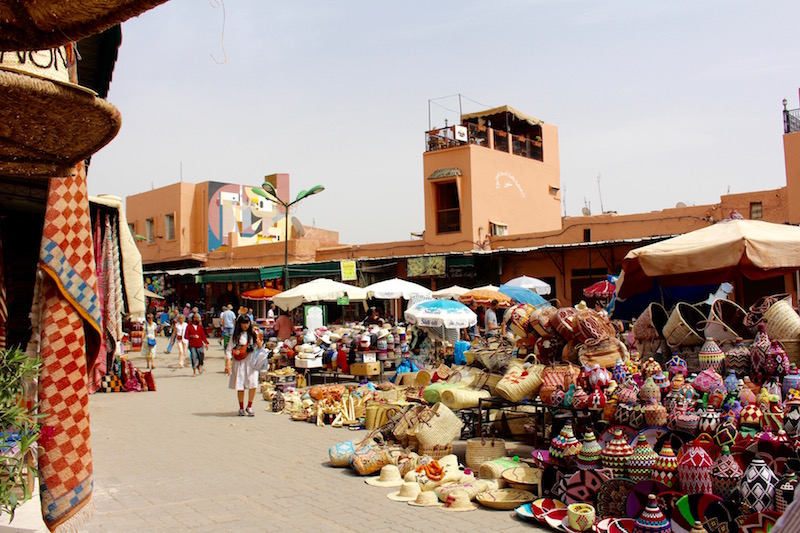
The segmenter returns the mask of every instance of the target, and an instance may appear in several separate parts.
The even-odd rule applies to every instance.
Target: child
[[[156,350],[156,335],[158,326],[154,320],[154,316],[152,313],[148,313],[146,319],[142,349],[142,355],[146,358],[148,371],[149,370],[155,369],[154,361]]]

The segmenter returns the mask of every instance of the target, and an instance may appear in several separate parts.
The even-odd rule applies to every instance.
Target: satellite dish
[[[676,204],[676,208],[684,208],[688,206],[683,202],[681,201]]]
[[[291,224],[293,228],[296,235],[302,238],[305,234],[305,229],[304,227],[297,217],[291,217]]]
[[[582,209],[582,214],[585,216],[590,216],[591,214],[591,212],[589,208],[585,206]]]

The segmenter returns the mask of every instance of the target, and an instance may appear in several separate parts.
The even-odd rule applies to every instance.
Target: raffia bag
[[[620,359],[624,362],[628,360],[629,356],[627,349],[621,341],[615,337],[607,337],[600,339],[590,339],[584,342],[578,351],[581,364],[585,366],[591,367],[596,365],[607,368],[613,368],[616,364],[617,360]]]
[[[488,439],[484,436],[467,440],[465,460],[466,466],[473,471],[478,472],[481,466],[486,462],[506,456],[505,440],[493,438]]]
[[[767,333],[770,339],[786,340],[800,339],[800,317],[791,305],[790,300],[785,299],[773,303],[764,314],[763,320],[766,324]]]
[[[679,302],[673,310],[663,330],[663,335],[668,345],[672,348],[679,346],[695,346],[704,344],[704,338],[700,328],[707,318],[701,311],[694,306],[685,302]]]
[[[399,418],[393,430],[393,434],[395,438],[402,446],[409,446],[409,432],[413,431],[419,422],[419,415],[426,410],[427,407],[420,405],[410,407],[400,414]]]
[[[413,432],[418,440],[420,447],[431,448],[435,446],[446,446],[460,436],[463,423],[447,406],[439,402],[432,407],[427,409],[419,415],[419,422]]]
[[[442,391],[441,395],[441,402],[453,410],[468,409],[478,407],[481,399],[487,399],[491,397],[490,391],[484,390],[479,390],[463,388],[455,388]]]
[[[543,384],[542,373],[545,369],[544,365],[537,364],[531,365],[526,369],[519,363],[511,364],[496,388],[498,395],[512,402],[518,403],[524,398],[535,398]]]
[[[428,456],[437,461],[442,458],[453,453],[452,441],[450,444],[444,445],[438,445],[427,447],[429,446],[420,445],[417,453],[420,456]]]
[[[782,300],[791,300],[791,296],[787,293],[780,293],[778,294],[772,295],[759,298],[754,304],[749,307],[749,312],[744,320],[744,325],[750,327],[755,327],[762,319],[767,310],[775,303]]]
[[[515,461],[509,457],[503,457],[487,461],[480,465],[478,471],[480,479],[502,479],[502,475],[503,471],[520,466],[520,461]]]

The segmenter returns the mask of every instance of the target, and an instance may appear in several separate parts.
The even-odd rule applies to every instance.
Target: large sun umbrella
[[[482,305],[486,306],[490,305],[492,301],[496,300],[499,306],[505,308],[509,307],[513,304],[511,297],[496,290],[480,289],[474,289],[463,294],[459,297],[459,301],[466,304],[474,303],[478,305]]]
[[[273,301],[277,306],[285,311],[296,308],[304,303],[330,301],[335,301],[346,296],[352,301],[363,301],[367,299],[366,291],[362,288],[338,282],[324,278],[319,278],[297,286],[273,297]]]
[[[543,298],[543,297],[529,289],[522,287],[502,284],[499,288],[499,292],[508,296],[517,302],[523,304],[528,304],[535,307],[547,306],[551,304]]]
[[[472,290],[481,290],[498,291],[499,287],[494,285],[489,284],[482,286],[473,288]]]
[[[435,291],[433,291],[432,296],[435,298],[440,298],[456,300],[460,296],[465,293],[471,290],[457,285],[453,285],[453,286],[442,289]]]
[[[408,300],[416,296],[431,296],[431,290],[421,285],[405,280],[397,278],[393,278],[372,284],[365,287],[368,297],[380,299],[397,299],[402,298]]]
[[[243,292],[241,295],[243,298],[253,300],[270,300],[276,295],[281,293],[281,291],[273,288],[265,287],[260,288],[251,290]]]
[[[609,298],[614,294],[616,287],[614,284],[606,280],[602,280],[591,285],[583,289],[584,296],[590,298],[602,298],[604,299]]]
[[[414,325],[433,328],[442,327],[450,329],[459,329],[471,327],[477,323],[477,315],[465,305],[457,301],[442,299],[436,299],[417,303],[406,310],[404,315],[407,322]]]
[[[523,275],[512,279],[503,284],[507,286],[522,287],[528,289],[540,295],[549,295],[551,292],[551,288],[549,284],[537,278],[527,276]]]
[[[800,227],[750,220],[727,219],[716,224],[677,237],[632,250],[624,258],[622,264],[623,271],[618,282],[618,295],[622,298],[651,289],[654,279],[663,286],[710,284],[736,280],[741,276],[754,280],[780,276],[800,269],[800,254],[797,247],[800,242]]]

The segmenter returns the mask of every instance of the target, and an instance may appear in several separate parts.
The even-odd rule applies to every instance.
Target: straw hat
[[[225,307],[229,310],[233,310],[233,305],[231,304],[229,304]],[[188,307],[188,304],[187,305]]]
[[[381,329],[380,328],[378,335],[378,339],[380,339],[388,337],[390,334],[389,330],[385,328]]]
[[[409,501],[408,504],[413,506],[426,507],[430,506],[435,507],[441,507],[445,505],[439,500],[435,493],[431,491],[421,491],[417,496],[414,501]]]
[[[387,495],[388,498],[394,501],[403,501],[408,502],[416,499],[418,495],[422,492],[419,484],[414,482],[404,482],[399,491],[393,492]]]
[[[480,506],[471,501],[468,493],[464,490],[458,489],[460,490],[455,490],[448,494],[444,509],[448,511],[454,511],[459,512],[472,511],[478,508]]]
[[[48,0],[32,2],[20,2],[16,0],[0,0],[0,18],[3,22],[0,37],[0,50],[6,51],[40,49],[58,46],[70,41],[76,41],[101,32],[115,25],[139,15],[167,0],[82,0],[78,3],[65,0]]]
[[[13,177],[46,177],[69,176],[75,164],[89,157],[112,140],[121,128],[121,118],[117,109],[88,89],[77,85],[76,54],[74,45],[70,44],[49,50],[22,52],[7,52],[0,54],[0,91],[4,95],[0,104],[0,124],[4,125],[0,138],[0,174]],[[0,40],[5,39],[5,23],[2,30]],[[0,6],[8,2],[0,0]],[[0,20],[4,20],[1,10]]]
[[[404,484],[403,478],[400,475],[398,467],[392,464],[382,466],[379,476],[366,479],[364,482],[372,486],[387,487],[399,487]]]

